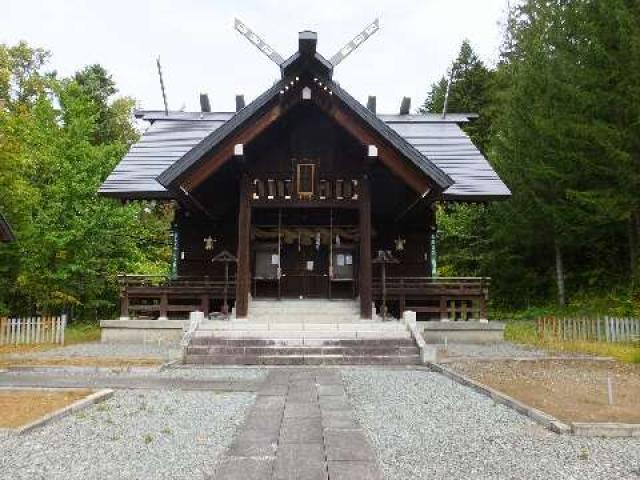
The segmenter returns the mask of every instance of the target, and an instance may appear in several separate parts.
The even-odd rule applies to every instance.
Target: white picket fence
[[[64,336],[67,320],[66,314],[59,316],[52,316],[18,317],[0,318],[0,345],[41,344],[64,344]]]
[[[635,318],[603,316],[594,318],[582,317],[565,318],[549,317],[538,318],[537,325],[538,335],[540,339],[551,338],[566,341],[594,341],[611,343],[624,342],[640,342],[640,319]]]

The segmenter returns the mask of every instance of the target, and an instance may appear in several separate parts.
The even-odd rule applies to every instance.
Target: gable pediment
[[[309,74],[300,73],[291,79],[282,80],[235,115],[224,125],[200,142],[158,177],[158,181],[170,190],[176,191],[180,189],[189,191],[200,184],[227,162],[232,160],[235,145],[249,143],[282,118],[300,102],[311,102],[323,111],[337,124],[362,143],[363,147],[374,144],[379,152],[379,161],[419,194],[434,190],[442,191],[452,184],[451,179],[375,115],[351,97],[333,81],[320,79]],[[303,99],[303,89],[311,89],[311,99]]]

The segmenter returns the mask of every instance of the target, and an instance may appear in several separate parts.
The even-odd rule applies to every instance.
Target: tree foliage
[[[114,201],[98,197],[96,190],[138,136],[131,121],[132,99],[113,97],[117,90],[109,74],[99,64],[86,67],[70,78],[57,79],[57,75],[44,71],[49,53],[21,44],[13,47],[0,46],[0,210],[6,214],[18,239],[16,243],[0,246],[0,309],[18,313],[47,312],[74,309],[79,315],[94,316],[112,309],[117,301],[116,274],[140,268],[160,268],[167,255],[167,211],[163,207],[144,203],[122,205]]]
[[[474,65],[454,72],[449,111],[475,110],[487,114],[485,123],[470,127],[468,132],[485,150],[489,159],[514,194],[510,200],[485,207],[471,206],[449,206],[440,217],[444,269],[460,274],[477,273],[494,277],[494,289],[500,301],[516,307],[526,302],[551,301],[559,285],[558,254],[570,297],[581,298],[590,294],[622,288],[633,294],[638,272],[638,242],[640,226],[640,3],[627,0],[526,0],[510,12],[502,55],[497,67],[479,74],[481,65],[465,42],[456,64]],[[445,82],[432,86],[424,108],[438,111]],[[465,100],[472,84],[478,104]]]

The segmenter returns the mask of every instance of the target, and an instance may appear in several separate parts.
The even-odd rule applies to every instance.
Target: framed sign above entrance
[[[316,164],[303,161],[296,165],[296,185],[299,199],[312,199],[315,193],[316,173]]]

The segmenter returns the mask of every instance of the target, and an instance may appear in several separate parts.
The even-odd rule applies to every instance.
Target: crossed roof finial
[[[257,48],[271,60],[280,67],[285,63],[285,59],[261,37],[243,22],[236,18],[234,22],[234,28],[246,38]],[[366,27],[327,61],[334,67],[340,63],[349,55],[375,33],[380,29],[379,20],[376,18],[373,22]]]

